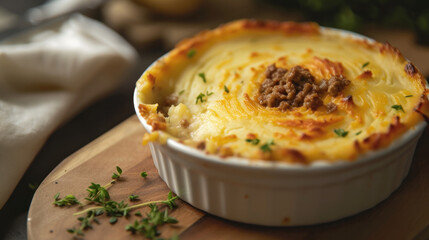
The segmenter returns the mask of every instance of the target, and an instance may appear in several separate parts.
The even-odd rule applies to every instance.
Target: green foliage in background
[[[412,29],[416,32],[420,39],[429,42],[429,0],[338,0],[269,0],[274,4],[279,5],[287,9],[299,10],[307,20],[316,21],[322,25],[345,29],[354,31],[358,31],[364,24],[373,23],[396,27],[400,27]]]

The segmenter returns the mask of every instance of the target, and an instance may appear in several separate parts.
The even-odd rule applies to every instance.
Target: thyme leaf
[[[80,217],[77,219],[81,222],[79,228],[75,228],[67,229],[68,232],[76,236],[83,236],[84,234],[84,232],[83,231],[90,228],[92,229],[92,222],[99,224],[99,220],[94,217],[96,216],[95,211],[88,211],[86,216],[84,217]]]
[[[110,199],[110,197],[109,193],[106,188],[101,186],[100,184],[92,183],[91,184],[86,190],[90,193],[89,194],[87,198],[85,198],[85,199],[91,202],[99,203],[103,203],[108,200]]]
[[[395,109],[395,110],[404,112],[402,105],[392,105],[391,108]]]
[[[190,59],[191,58],[196,54],[196,50],[194,49],[190,49],[187,53],[187,57]]]
[[[135,201],[139,199],[139,196],[137,195],[132,194],[128,197],[130,201]]]
[[[115,180],[119,179],[122,173],[122,169],[118,166],[116,166],[117,172],[118,173],[113,173],[111,178]]]
[[[270,146],[273,145],[274,145],[274,140],[271,140],[261,146],[260,149],[264,152],[271,152],[272,150]]]
[[[139,221],[137,220],[132,224],[127,225],[125,228],[126,231],[130,231],[133,235],[134,234],[138,233],[150,239],[156,239],[160,234],[157,228],[162,225],[167,224],[173,224],[178,223],[178,220],[168,215],[168,210],[161,212],[155,204],[148,205],[151,209],[147,216]]]
[[[207,82],[206,77],[204,72],[199,73],[198,75],[202,80],[205,84]]]
[[[115,224],[117,221],[118,220],[117,217],[113,216],[109,219],[109,223],[111,224]]]
[[[255,139],[246,139],[245,141],[254,145],[258,145],[260,141],[258,138],[253,138]]]
[[[197,105],[199,100],[202,104],[204,101],[205,94],[204,93],[200,93],[197,97],[196,99],[196,103]]]
[[[58,193],[54,196],[54,200],[53,204],[57,205],[55,206],[61,206],[59,207],[65,206],[69,206],[77,204],[81,205],[81,204],[74,195],[68,194],[70,195],[66,195],[63,199],[60,199],[60,193]]]
[[[199,101],[202,103],[206,101],[207,101],[207,97],[212,95],[215,93],[206,91],[206,94],[202,93],[199,94],[196,99],[196,103],[197,105]]]
[[[225,84],[224,86],[224,91],[227,93],[229,93],[229,90]]]
[[[345,138],[343,137],[346,137],[348,135],[348,131],[343,130],[345,129],[337,128],[339,129],[334,129],[334,132],[337,136]]]

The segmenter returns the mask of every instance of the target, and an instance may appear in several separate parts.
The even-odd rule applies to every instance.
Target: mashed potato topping
[[[245,158],[292,162],[307,164],[317,160],[335,161],[342,160],[353,160],[369,151],[385,147],[407,130],[423,120],[428,113],[428,106],[426,82],[418,70],[392,46],[360,38],[334,30],[318,28],[317,24],[247,20],[242,20],[227,24],[211,31],[207,31],[184,41],[148,69],[137,82],[140,113],[152,127],[153,133],[145,136],[144,141],[156,141],[161,139],[172,138],[211,154],[216,154],[223,157],[236,156]],[[302,75],[293,75],[298,68]]]

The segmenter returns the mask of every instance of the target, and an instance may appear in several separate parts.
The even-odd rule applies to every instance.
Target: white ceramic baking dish
[[[161,177],[172,191],[182,199],[195,207],[217,216],[227,219],[245,223],[272,226],[293,226],[317,224],[333,221],[356,214],[372,207],[384,200],[397,188],[408,174],[417,142],[427,123],[421,122],[396,140],[386,148],[369,153],[353,162],[341,162],[333,164],[320,161],[309,166],[293,165],[263,161],[251,161],[237,157],[223,158],[208,154],[170,139],[163,145],[156,143],[149,143],[155,165]],[[139,119],[147,131],[151,132],[151,127],[139,113],[138,106],[141,103],[135,90],[134,95],[134,107]],[[342,31],[346,35],[353,35],[360,38],[364,37],[350,32]],[[339,31],[331,29],[324,28],[324,31]]]

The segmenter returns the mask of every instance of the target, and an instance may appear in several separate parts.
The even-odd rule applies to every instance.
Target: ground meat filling
[[[333,76],[328,80],[323,80],[319,83],[316,82],[314,76],[306,69],[298,65],[293,67],[289,71],[283,68],[278,67],[273,64],[268,66],[264,76],[266,78],[259,88],[259,95],[258,99],[260,104],[267,107],[274,107],[278,108],[282,111],[285,111],[291,108],[304,106],[314,111],[323,105],[322,96],[328,94],[335,97],[351,82],[341,75]],[[330,106],[330,110],[333,111],[332,106]]]

